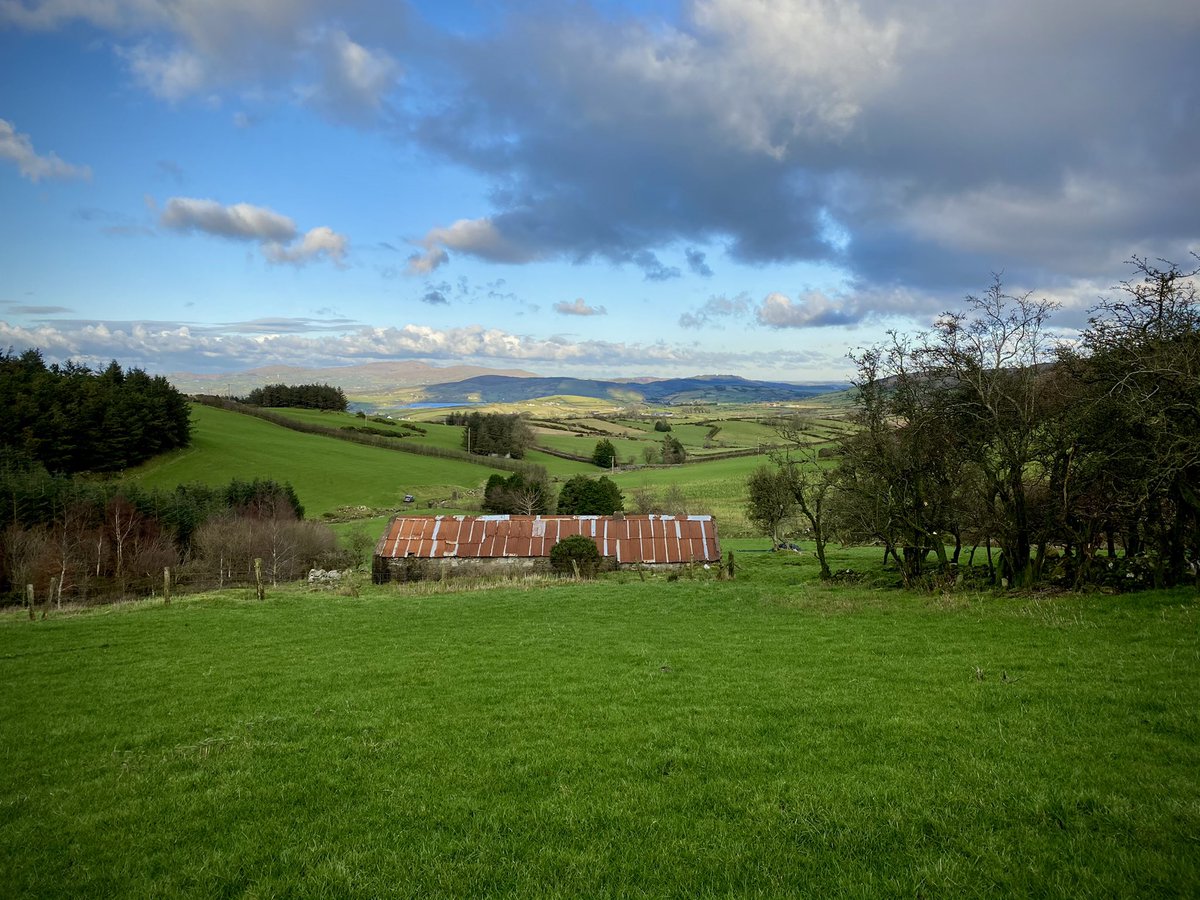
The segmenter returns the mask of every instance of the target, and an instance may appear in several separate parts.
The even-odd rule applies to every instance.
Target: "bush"
[[[672,429],[670,424],[661,419],[657,419],[654,424],[654,431],[661,433],[670,432]]]
[[[559,574],[574,574],[577,565],[580,577],[593,577],[598,570],[601,562],[600,553],[595,543],[588,537],[581,535],[575,535],[561,540],[551,549],[550,560],[552,569]]]

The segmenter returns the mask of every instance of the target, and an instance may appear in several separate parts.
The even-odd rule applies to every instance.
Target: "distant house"
[[[394,580],[416,580],[465,565],[485,569],[506,568],[549,569],[549,553],[557,542],[574,534],[591,537],[609,568],[624,566],[676,567],[696,563],[715,563],[722,559],[715,522],[711,516],[621,515],[608,516],[533,516],[505,515],[461,516],[394,516],[376,546],[372,569],[376,584]]]

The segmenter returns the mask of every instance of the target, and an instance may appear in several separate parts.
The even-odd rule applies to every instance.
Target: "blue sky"
[[[1132,254],[1186,261],[1200,248],[1200,11],[1194,0],[1006,2],[777,0],[551,3],[264,0],[0,0],[0,347],[40,346],[50,360],[120,361],[156,372],[223,372],[270,364],[334,365],[390,359],[516,367],[547,374],[623,376],[723,373],[801,381],[845,377],[848,349],[877,342],[888,328],[917,329],[1002,273],[1007,288],[1060,302],[1054,323],[1068,338],[1093,302],[1128,274]]]

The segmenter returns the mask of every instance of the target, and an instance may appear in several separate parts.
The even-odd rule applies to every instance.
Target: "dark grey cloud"
[[[431,305],[448,305],[449,301],[443,291],[434,289],[426,292],[421,298],[421,302]]]
[[[652,281],[665,281],[681,277],[680,268],[667,266],[660,261],[656,254],[650,251],[644,250],[632,254],[632,262],[643,270],[645,280]]]
[[[1068,0],[1049,9],[1032,0],[977,5],[934,2],[815,3],[798,0],[749,6],[728,0],[698,0],[679,27],[544,8],[506,19],[502,29],[432,43],[438,61],[423,60],[443,100],[411,123],[411,133],[422,146],[491,178],[493,211],[487,217],[438,225],[428,234],[431,249],[513,263],[548,258],[631,263],[679,242],[724,245],[733,258],[747,263],[814,262],[842,267],[873,293],[906,286],[950,298],[979,286],[994,269],[1055,289],[1084,278],[1115,277],[1132,251],[1180,257],[1200,242],[1200,28],[1200,5],[1164,0],[1142,7]],[[689,271],[705,265],[688,254]]]
[[[686,248],[685,255],[689,269],[692,273],[704,277],[710,277],[714,274],[710,266],[706,263],[706,254],[703,252],[694,248]]]
[[[79,21],[110,31],[132,76],[152,93],[171,100],[221,93],[247,106],[243,123],[286,102],[306,104],[341,122],[384,127],[401,142],[479,174],[491,185],[488,209],[452,212],[414,237],[407,271],[427,276],[460,254],[513,265],[549,259],[640,266],[649,280],[673,278],[679,270],[658,258],[684,245],[687,271],[703,276],[709,268],[697,248],[719,246],[735,261],[754,264],[810,262],[840,267],[871,297],[906,288],[946,299],[974,289],[1000,268],[1019,282],[1069,290],[1083,279],[1116,280],[1132,252],[1183,259],[1200,241],[1200,6],[1193,0],[1155,0],[1137,5],[1111,0],[987,0],[980,4],[933,0],[697,0],[655,14],[634,3],[473,5],[473,27],[448,31],[436,9],[425,22],[406,4],[349,0],[332,15],[323,4],[180,0],[166,16],[156,4],[0,3],[0,23],[39,31]],[[307,247],[276,254],[279,261],[300,261],[299,253],[337,253],[336,234],[317,234]],[[229,221],[210,224],[212,232],[251,240]],[[11,142],[10,158],[38,162],[26,144]]]

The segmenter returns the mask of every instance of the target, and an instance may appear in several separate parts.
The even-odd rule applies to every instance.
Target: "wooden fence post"
[[[728,554],[728,559],[727,568],[728,578],[732,580],[734,577],[735,572],[734,553],[731,549]]]
[[[26,595],[29,614],[29,618],[32,622],[36,619],[34,606],[35,598],[34,588],[33,584],[26,584]]]
[[[170,567],[164,567],[163,576],[164,605],[170,605],[171,599],[171,576]]]
[[[257,600],[265,600],[265,588],[262,576],[262,558],[255,558],[254,564],[255,570]]]

